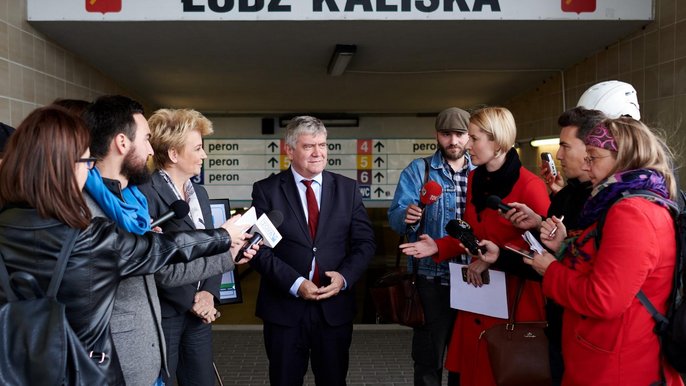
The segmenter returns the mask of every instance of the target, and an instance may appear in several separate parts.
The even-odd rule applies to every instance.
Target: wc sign
[[[122,0],[85,0],[85,7],[87,12],[96,12],[104,14],[110,12],[116,13],[121,11],[122,5]]]
[[[596,0],[561,0],[561,8],[563,12],[573,12],[577,13],[588,12],[595,12],[596,8]]]

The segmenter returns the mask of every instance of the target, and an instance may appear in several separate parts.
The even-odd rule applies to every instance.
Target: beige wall
[[[640,31],[594,54],[564,71],[566,108],[574,107],[580,96],[590,86],[603,80],[619,80],[631,83],[637,89],[643,121],[650,126],[658,128],[665,133],[676,152],[686,153],[685,140],[686,134],[686,0],[656,0],[655,20]],[[513,112],[518,123],[519,139],[559,134],[556,121],[563,108],[561,75],[552,77],[528,92],[514,98],[506,104]],[[535,151],[528,146],[523,146],[525,164],[530,167],[535,163]],[[680,157],[679,165],[683,165],[684,157]]]
[[[0,121],[16,127],[27,114],[37,107],[51,103],[55,98],[71,98],[93,100],[99,95],[115,93],[126,93],[111,80],[69,52],[50,42],[41,34],[32,28],[26,20],[26,0],[0,0]]]

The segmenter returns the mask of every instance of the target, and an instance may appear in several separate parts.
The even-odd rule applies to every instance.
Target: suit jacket
[[[110,324],[112,337],[120,362],[126,385],[151,385],[158,376],[161,370],[168,372],[166,361],[166,347],[161,322],[161,310],[154,275],[145,275],[132,277],[121,280],[115,296],[115,301]],[[203,277],[197,274],[202,271],[201,267],[206,267],[208,258],[201,258],[193,261],[178,269],[187,271],[187,275],[180,275],[172,279],[180,285],[199,280]],[[95,201],[84,191],[84,196],[93,217],[107,217]],[[223,266],[228,266],[228,262],[224,262]],[[181,263],[175,265],[185,265]],[[213,272],[209,275],[217,274]]]
[[[206,291],[212,294],[218,301],[221,278],[221,273],[233,269],[233,260],[228,253],[205,260],[206,266],[183,264],[175,264],[164,267],[156,274],[157,286],[163,317],[170,317],[182,314],[192,308],[196,291]],[[149,211],[151,218],[155,219],[168,212],[171,204],[179,199],[159,172],[154,172],[150,182],[138,187],[148,200]],[[214,228],[208,194],[202,185],[193,184],[202,212],[204,221],[208,229]],[[169,232],[191,230],[197,229],[189,215],[181,219],[172,219],[160,225],[164,233]],[[196,277],[200,274],[208,278],[201,280],[199,289],[197,280],[183,285],[174,285],[182,275]],[[198,269],[198,273],[187,273],[189,268]],[[223,259],[229,263],[228,268],[221,264]],[[216,272],[221,269],[222,271],[213,276],[209,276],[211,272]]]
[[[311,239],[304,211],[292,173],[289,169],[253,184],[253,205],[259,214],[277,210],[283,212],[284,220],[278,229],[283,238],[274,249],[263,246],[250,263],[261,275],[256,311],[256,315],[266,321],[291,327],[298,323],[305,309],[306,301],[289,293],[290,288],[299,276],[308,278],[312,257],[316,257],[320,275],[323,279],[325,271],[336,271],[343,275],[348,287],[337,295],[320,302],[325,320],[333,326],[351,323],[355,314],[355,297],[353,286],[365,271],[375,252],[374,234],[356,182],[344,176],[323,171],[319,221],[315,239]]]

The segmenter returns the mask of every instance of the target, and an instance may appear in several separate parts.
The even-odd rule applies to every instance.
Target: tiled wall
[[[655,0],[655,20],[640,31],[594,54],[564,71],[566,108],[574,107],[580,96],[590,86],[603,80],[621,80],[632,84],[638,92],[642,121],[664,133],[673,149],[679,153],[686,153],[686,66],[686,0]],[[558,74],[530,91],[514,98],[507,103],[517,120],[519,139],[560,134],[556,123],[558,115],[562,112],[563,101],[561,88],[562,80]],[[535,153],[524,147],[524,162],[528,167],[535,163]],[[684,165],[684,156],[677,159],[680,165]]]
[[[104,75],[69,52],[50,42],[41,34],[32,28],[26,20],[26,0],[0,0],[0,121],[4,122],[16,127],[27,114],[37,107],[48,104],[57,98],[71,98],[93,100],[99,95],[125,92]]]

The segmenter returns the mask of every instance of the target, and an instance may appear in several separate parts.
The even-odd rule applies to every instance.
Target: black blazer
[[[320,302],[324,317],[330,325],[336,326],[352,322],[355,314],[355,294],[352,288],[365,271],[375,252],[374,234],[356,182],[344,176],[324,171],[323,175],[319,222],[315,240],[311,239],[303,208],[292,173],[289,169],[253,184],[253,203],[258,215],[277,209],[283,213],[284,221],[278,228],[283,238],[274,249],[263,246],[250,263],[261,275],[256,311],[256,315],[266,321],[282,325],[293,326],[297,324],[305,309],[306,301],[289,293],[290,288],[299,276],[308,278],[312,258],[315,254],[322,278],[325,271],[336,271],[343,275],[349,286],[337,295]]]
[[[212,276],[200,281],[200,288],[197,287],[198,281],[174,287],[165,286],[160,283],[159,275],[165,275],[165,267],[156,276],[162,315],[164,317],[171,317],[185,313],[192,308],[196,291],[208,291],[219,301],[219,290],[222,274]],[[161,175],[155,170],[149,183],[139,186],[140,191],[147,197],[151,219],[155,219],[168,212],[172,202],[179,200],[172,189]],[[208,194],[202,185],[193,184],[202,212],[206,228],[214,229]],[[177,231],[196,230],[190,216],[186,216],[182,219],[172,219],[162,224],[161,228],[164,233]]]

